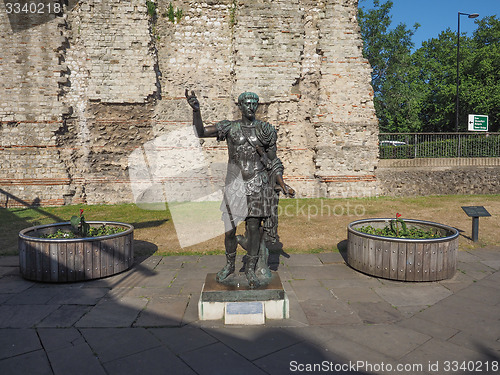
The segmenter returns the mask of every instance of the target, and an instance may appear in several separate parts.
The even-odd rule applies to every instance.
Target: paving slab
[[[81,305],[62,305],[56,310],[51,313],[35,326],[39,327],[43,327],[64,328],[72,327],[77,322],[85,315],[91,310],[91,306]]]
[[[329,264],[338,263],[342,264],[345,262],[344,259],[340,253],[336,252],[330,252],[328,253],[321,253],[317,254],[317,256],[323,265],[324,264]]]
[[[11,275],[18,275],[20,271],[19,272],[19,267],[4,266],[0,266],[0,277]]]
[[[0,329],[0,360],[6,358],[13,357],[41,349],[43,348],[38,337],[37,332],[33,329]]]
[[[445,298],[453,294],[443,286],[436,283],[417,284],[412,283],[399,286],[386,286],[374,288],[374,292],[393,306],[413,306],[432,305]]]
[[[275,352],[253,362],[267,373],[271,375],[288,375],[292,373],[326,373],[322,372],[304,371],[305,367],[300,367],[309,364],[320,364],[324,362],[335,364],[342,363],[342,359],[337,356],[333,353],[316,345],[306,342],[301,342],[296,344]],[[343,372],[329,372],[336,374],[340,374]],[[304,370],[298,371],[302,368]]]
[[[383,285],[378,278],[373,277],[362,274],[358,274],[359,277],[355,279],[350,278],[348,279],[324,280],[320,280],[322,285],[329,289],[340,288],[350,288],[355,287],[368,288],[372,288],[377,287]]]
[[[299,301],[303,301],[309,299],[315,299],[319,300],[332,298],[332,294],[328,289],[323,286],[319,280],[291,280],[289,283],[291,288],[294,290],[297,297]]]
[[[357,315],[362,322],[366,324],[380,324],[397,322],[403,319],[403,315],[395,307],[384,301],[379,302],[358,302],[350,303],[349,306]]]
[[[211,375],[215,374],[220,375],[248,374],[249,375],[262,375],[266,374],[251,362],[247,361],[244,357],[234,351],[222,343],[216,343],[188,352],[181,354],[180,358],[195,371],[198,375]]]
[[[480,283],[475,283],[464,289],[459,291],[455,294],[456,296],[474,300],[483,303],[487,305],[497,305],[500,301],[500,292],[498,288],[487,286],[482,282]]]
[[[207,329],[206,332],[238,353],[251,361],[260,358],[297,343],[303,341],[303,339],[291,334],[286,330],[276,328],[256,327],[241,327],[236,329]]]
[[[481,261],[481,258],[476,255],[474,251],[460,251],[460,249],[457,253],[457,260],[460,262],[477,262]]]
[[[500,361],[500,341],[493,338],[487,338],[479,333],[473,332],[469,332],[461,331],[449,339],[448,341],[456,345],[467,348],[474,351],[484,353],[489,352],[494,353],[493,357],[496,357]]]
[[[144,328],[89,328],[80,330],[85,339],[92,349],[97,355],[102,364],[119,359],[151,349],[161,346],[161,342]]]
[[[468,252],[470,253],[476,257],[480,258],[482,260],[500,260],[500,249],[497,247],[484,247],[486,248],[475,249]]]
[[[280,263],[289,266],[320,266],[323,264],[316,254],[296,254],[292,253],[287,257],[280,257]]]
[[[481,261],[481,263],[495,270],[500,270],[500,260],[491,260],[487,261]]]
[[[480,353],[475,352],[463,347],[448,342],[434,338],[420,345],[418,349],[411,352],[401,358],[401,362],[413,364],[419,364],[423,365],[425,370],[432,374],[445,374],[458,373],[451,371],[445,371],[446,361],[459,361],[460,364],[464,361],[474,361],[482,359]],[[457,372],[462,374],[465,372]]]
[[[153,272],[153,274],[143,279],[135,285],[136,287],[153,288],[164,288],[169,286],[173,281],[176,277],[179,271],[177,270],[171,270],[159,271],[155,269]]]
[[[48,352],[78,345],[85,343],[85,340],[78,330],[74,328],[38,328],[37,331],[44,348]]]
[[[59,292],[50,300],[46,303],[52,304],[67,305],[94,305],[102,298],[108,293],[109,289],[105,288],[61,288]]]
[[[452,296],[429,308],[416,315],[420,318],[451,328],[467,332],[476,333],[487,339],[492,339],[496,340],[500,335],[500,326],[497,319],[500,315],[500,306],[494,306],[486,305],[476,301]]]
[[[50,363],[55,375],[65,375],[69,374],[76,375],[86,375],[90,374],[95,375],[106,375],[106,372],[86,342],[84,342],[73,346],[67,346],[47,353]]]
[[[59,305],[2,305],[0,308],[0,328],[31,328],[35,326],[53,312],[59,308]]]
[[[333,296],[346,302],[352,303],[356,302],[371,303],[382,302],[383,300],[380,296],[373,291],[374,290],[366,285],[365,286],[345,287],[337,287],[329,288]]]
[[[3,304],[10,305],[40,305],[47,304],[51,300],[58,296],[62,293],[62,288],[39,288],[31,287],[19,293],[13,295]]]
[[[429,307],[428,305],[417,305],[415,306],[398,306],[394,308],[396,308],[398,312],[400,312],[404,319],[413,317],[413,316]]]
[[[386,366],[390,365],[395,368],[399,362],[395,359],[356,342],[352,341],[345,337],[337,335],[335,337],[321,344],[321,347],[327,350],[340,360],[343,363],[356,364],[355,370],[359,373],[364,372],[373,373],[373,367],[382,365]],[[384,374],[387,372],[381,371],[375,371],[379,374]],[[346,372],[347,373],[351,373],[354,371]]]
[[[337,264],[327,264],[329,265],[315,266],[289,266],[288,268],[292,275],[293,279],[310,280],[325,280],[348,279],[357,279],[361,278],[359,273],[343,265]]]
[[[356,327],[337,327],[337,332],[350,340],[363,345],[375,351],[395,359],[399,359],[419,347],[432,338],[430,336],[405,328],[394,325],[364,325],[362,330]]]
[[[362,321],[355,311],[352,309],[345,303],[337,299],[331,298],[330,299],[318,300],[306,300],[300,303],[310,325],[331,325],[354,324],[361,323]]]
[[[157,297],[149,301],[144,310],[143,309],[133,325],[138,327],[143,326],[147,327],[160,326],[180,326],[183,321],[183,317],[189,302],[189,296],[173,296],[171,297]]]
[[[200,348],[218,342],[214,337],[203,330],[199,328],[191,327],[185,327],[181,328],[150,328],[149,331],[172,351],[176,354],[180,354]]]
[[[484,264],[477,262],[468,263],[462,262],[457,262],[457,272],[461,272],[468,276],[469,276],[476,280],[480,280],[487,276],[491,274],[496,270]]]
[[[130,375],[145,375],[143,374],[154,375],[156,374],[161,375],[169,374],[182,375],[196,375],[196,373],[185,363],[165,347],[156,347],[158,348],[149,349],[129,356],[105,363],[104,366],[108,375],[121,375],[125,374]]]
[[[190,324],[194,323],[198,321],[199,317],[198,305],[199,299],[198,295],[192,295],[194,296],[190,296],[188,304],[184,313],[182,321],[182,325]]]
[[[0,374],[5,375],[17,375],[21,374],[38,375],[54,375],[45,351],[42,349],[14,357],[8,358],[0,361]]]
[[[435,322],[423,319],[417,316],[412,316],[411,318],[403,320],[397,323],[398,326],[410,329],[430,336],[436,338],[443,340],[447,340],[459,333],[460,331],[456,329],[444,326]]]
[[[82,317],[75,325],[77,327],[130,327],[135,321],[148,302],[147,298],[126,297],[116,299],[110,299],[106,298],[102,300],[87,314]]]
[[[33,282],[28,281],[21,278],[20,275],[11,275],[0,278],[0,293],[4,294],[13,293],[19,293],[23,291],[32,287],[33,286]]]
[[[5,267],[12,267],[19,266],[19,256],[1,256],[0,259],[0,266]]]
[[[465,274],[459,271],[457,271],[454,276],[450,279],[444,280],[439,281],[438,283],[446,288],[452,292],[456,292],[465,288],[478,281],[471,276]]]

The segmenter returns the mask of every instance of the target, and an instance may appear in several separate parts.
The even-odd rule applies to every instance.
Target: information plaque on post
[[[463,206],[461,207],[468,216],[473,218],[472,223],[472,238],[474,242],[478,242],[479,221],[479,217],[487,217],[492,215],[482,206]]]

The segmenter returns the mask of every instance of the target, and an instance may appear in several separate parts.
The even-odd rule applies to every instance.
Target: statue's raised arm
[[[189,105],[190,105],[193,110],[193,125],[195,129],[196,135],[200,138],[213,137],[217,137],[217,131],[215,126],[204,126],[202,119],[200,108],[200,104],[193,90],[190,95],[188,89],[185,90],[185,95]]]

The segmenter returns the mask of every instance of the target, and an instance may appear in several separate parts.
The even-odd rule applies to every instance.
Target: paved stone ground
[[[458,271],[452,280],[427,283],[404,283],[368,277],[349,268],[339,253],[296,254],[272,260],[280,275],[290,300],[290,320],[267,321],[265,326],[241,327],[223,325],[221,321],[198,322],[197,303],[206,274],[220,269],[226,260],[221,256],[150,257],[139,262],[129,271],[106,279],[67,284],[46,284],[27,281],[20,277],[16,257],[0,257],[0,374],[149,374],[276,374],[305,373],[448,374],[465,373],[498,374],[500,362],[500,247],[459,252]],[[468,371],[453,371],[455,366],[468,365]],[[408,366],[401,370],[398,365]]]

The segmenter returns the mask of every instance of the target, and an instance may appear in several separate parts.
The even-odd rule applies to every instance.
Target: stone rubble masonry
[[[6,13],[4,3],[0,3],[0,134],[0,204],[6,206],[30,204],[107,203],[129,202],[133,199],[128,179],[128,156],[136,149],[164,134],[191,125],[191,111],[184,98],[185,87],[195,91],[201,102],[204,121],[208,123],[238,118],[237,97],[242,91],[255,91],[261,99],[258,117],[273,124],[278,129],[279,155],[285,165],[285,180],[297,190],[299,197],[330,197],[375,196],[381,191],[375,172],[378,160],[378,128],[373,105],[373,91],[370,85],[370,65],[362,56],[362,43],[357,22],[357,0],[204,0],[157,0],[157,18],[151,20],[144,0],[81,0],[58,16],[49,17],[43,22],[34,22],[31,16],[17,17],[15,26]],[[208,162],[227,161],[226,143],[208,139],[200,141]],[[170,3],[184,13],[174,24],[164,16]]]
[[[397,160],[381,160],[376,173],[377,178],[380,182],[383,195],[394,196],[410,196],[456,194],[500,194],[500,158],[482,158],[444,158],[428,159],[424,158]]]

